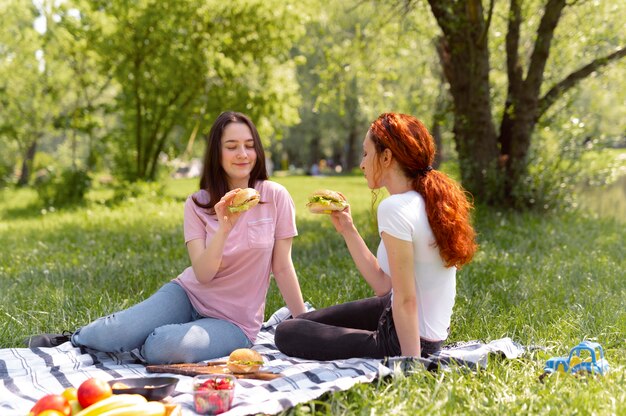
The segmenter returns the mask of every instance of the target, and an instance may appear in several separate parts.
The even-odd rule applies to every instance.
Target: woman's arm
[[[389,279],[380,267],[376,258],[369,249],[353,223],[349,207],[343,211],[331,213],[331,218],[336,229],[343,237],[350,253],[357,268],[366,281],[374,291],[377,296],[382,296],[388,293],[391,289],[391,283]]]
[[[407,356],[419,357],[421,353],[417,307],[417,300],[414,276],[414,256],[412,243],[393,237],[387,233],[383,232],[382,237],[389,261],[393,294],[392,310],[395,328],[399,339],[402,355]]]
[[[187,243],[187,247],[193,270],[197,280],[201,283],[208,283],[214,278],[220,267],[225,243],[230,233],[237,221],[241,213],[231,213],[227,208],[239,188],[237,188],[225,194],[223,198],[214,206],[218,222],[218,227],[207,246],[204,239],[198,239],[192,240]]]
[[[280,239],[275,241],[272,259],[272,271],[278,287],[285,302],[293,317],[300,315],[306,311],[298,280],[292,260],[291,254],[292,238]]]

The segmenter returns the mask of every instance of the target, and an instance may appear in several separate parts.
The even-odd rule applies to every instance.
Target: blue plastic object
[[[582,373],[587,373],[605,375],[610,369],[608,361],[604,358],[604,351],[602,347],[599,343],[588,341],[584,341],[571,349],[568,357],[554,357],[547,360],[544,370],[544,375],[548,375],[556,372],[573,374]]]

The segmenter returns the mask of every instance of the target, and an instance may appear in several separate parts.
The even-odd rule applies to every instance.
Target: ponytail
[[[433,170],[425,174],[417,176],[413,181],[413,188],[424,198],[427,217],[435,238],[438,249],[446,267],[455,266],[459,269],[464,265],[470,262],[477,249],[477,245],[475,241],[475,232],[471,224],[470,215],[473,205],[468,198],[469,194],[455,181],[441,171]]]
[[[424,125],[413,116],[395,113],[383,113],[370,125],[369,134],[379,155],[389,148],[406,176],[412,179],[412,187],[424,198],[428,221],[433,232],[438,249],[446,267],[461,267],[471,261],[478,247],[475,241],[475,232],[471,224],[470,215],[473,205],[469,198],[469,194],[459,184],[444,173],[432,168],[435,152],[434,140]]]

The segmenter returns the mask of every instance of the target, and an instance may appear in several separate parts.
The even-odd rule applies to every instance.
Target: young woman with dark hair
[[[294,204],[285,187],[268,180],[263,148],[256,128],[246,115],[234,112],[225,112],[218,116],[209,134],[199,190],[187,199],[184,209],[184,237],[191,263],[178,277],[167,283],[148,299],[127,309],[99,319],[68,335],[48,334],[31,337],[28,341],[29,347],[50,347],[68,341],[75,345],[107,352],[120,352],[136,350],[150,364],[202,361],[229,355],[235,349],[251,346],[261,326],[264,315],[265,300],[272,273],[293,317],[303,313],[305,308],[291,257],[292,238],[297,235]],[[232,213],[228,208],[237,191],[248,187],[254,188],[259,192],[261,202],[248,211]]]
[[[330,215],[333,225],[342,236],[359,271],[375,293],[375,297],[346,303],[303,314],[278,326],[275,336],[276,345],[284,354],[310,359],[327,360],[360,357],[380,358],[390,356],[425,357],[438,351],[447,337],[456,293],[456,271],[471,260],[477,248],[474,231],[470,221],[471,204],[460,185],[443,173],[432,168],[435,152],[434,141],[422,123],[413,116],[385,112],[372,123],[364,140],[361,167],[370,189],[386,188],[390,195],[380,203],[377,214],[379,234],[381,238],[376,258],[369,250],[353,223],[349,207]]]

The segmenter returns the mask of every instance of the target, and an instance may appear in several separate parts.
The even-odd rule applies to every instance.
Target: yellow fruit
[[[70,388],[66,388],[61,394],[64,398],[65,397],[68,401],[77,400],[77,389],[73,387],[68,387]]]
[[[154,401],[144,403],[116,409],[100,414],[100,416],[164,416],[166,411],[165,405],[163,403]]]
[[[77,415],[81,410],[82,412],[83,408],[78,401],[79,400],[69,400],[69,402],[71,409],[71,415]]]
[[[99,416],[109,411],[138,404],[146,403],[147,401],[143,396],[135,394],[121,394],[117,395],[114,395],[99,401],[92,405],[87,407],[73,416]]]
[[[44,410],[44,411],[38,414],[38,416],[64,416],[64,414],[56,410]]]

